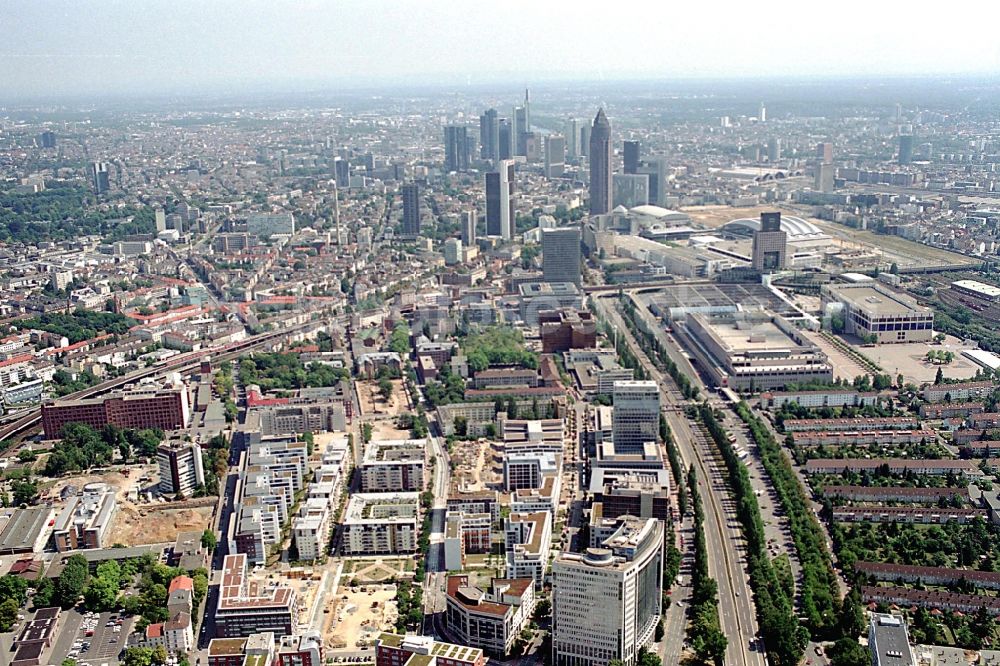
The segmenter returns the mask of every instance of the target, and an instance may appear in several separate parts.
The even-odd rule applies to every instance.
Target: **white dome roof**
[[[634,214],[643,215],[656,218],[663,218],[671,216],[676,216],[687,217],[686,214],[682,213],[655,205],[649,204],[645,205],[642,205],[631,208],[629,212]]]
[[[789,240],[802,240],[812,238],[820,239],[829,238],[827,234],[814,224],[800,217],[781,215],[780,228],[788,234]],[[751,232],[760,230],[761,224],[759,218],[740,218],[729,222],[721,228],[724,230],[735,231],[739,229]]]

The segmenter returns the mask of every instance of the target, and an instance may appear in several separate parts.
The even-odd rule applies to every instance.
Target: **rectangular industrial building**
[[[691,313],[684,320],[675,322],[675,333],[694,358],[702,370],[715,385],[750,391],[782,388],[790,384],[827,383],[833,380],[833,368],[824,352],[782,317],[760,313],[737,313],[697,314]]]
[[[927,342],[933,337],[933,310],[919,305],[913,298],[893,291],[877,283],[863,282],[859,283],[824,285],[822,289],[824,311],[829,311],[833,315],[832,305],[838,304],[842,309],[845,333],[863,338],[874,336],[873,340],[879,344],[892,343]]]

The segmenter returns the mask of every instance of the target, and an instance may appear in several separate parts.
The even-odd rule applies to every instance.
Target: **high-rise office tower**
[[[760,229],[753,234],[752,247],[752,269],[762,272],[785,269],[786,265],[787,245],[787,233],[781,230],[781,212],[765,212],[760,214]]]
[[[616,453],[630,454],[643,452],[645,444],[649,442],[657,442],[659,429],[660,399],[658,384],[654,381],[640,380],[614,381],[613,392],[612,437]]]
[[[828,193],[833,192],[835,181],[835,165],[831,163],[819,163],[816,168],[814,187],[815,190],[822,193]]]
[[[480,157],[485,160],[494,161],[500,159],[499,148],[500,140],[499,131],[500,127],[498,115],[496,109],[487,109],[480,117],[480,138],[481,146]]]
[[[110,190],[110,175],[109,164],[106,162],[92,162],[90,169],[91,179],[95,194],[100,195]]]
[[[759,105],[758,116],[758,120],[761,122],[766,122],[766,107],[762,101]]]
[[[898,156],[898,163],[902,165],[909,164],[912,162],[914,140],[912,134],[900,134],[898,138],[899,143]]]
[[[464,246],[469,247],[475,243],[476,239],[476,230],[478,219],[478,214],[477,210],[474,209],[463,212],[461,239]]]
[[[581,283],[581,271],[580,267],[581,257],[581,228],[577,225],[565,227],[560,227],[552,229],[543,229],[541,233],[542,247],[543,281],[550,283],[560,283],[571,282],[578,285]]]
[[[652,158],[643,161],[642,165],[637,169],[637,174],[644,174],[648,175],[648,203],[660,206],[666,206],[667,181],[668,169],[667,160],[664,158]]]
[[[817,144],[816,152],[818,163],[816,169],[815,176],[814,189],[819,192],[824,193],[830,193],[834,190],[835,168],[833,164],[833,144],[830,142],[822,142]]]
[[[549,134],[545,140],[544,160],[545,168],[545,175],[550,178],[557,178],[562,177],[565,167],[565,146],[566,142],[563,136],[555,134]]]
[[[579,150],[581,155],[590,157],[590,143],[592,128],[589,123],[583,122],[580,128],[580,135]]]
[[[636,666],[641,649],[652,643],[661,616],[664,527],[659,519],[624,516],[610,526],[598,547],[588,548],[584,553],[562,552],[554,560],[552,568],[552,653],[554,666],[606,666],[617,660],[626,666]]]
[[[370,177],[374,169],[374,158],[373,154],[369,152],[370,153],[365,153],[362,157],[362,164],[366,171],[366,175]]]
[[[650,203],[649,188],[649,174],[614,174],[612,180],[612,208],[616,208],[621,205],[627,208],[632,208]]]
[[[901,103],[896,103],[894,110],[894,119],[897,123],[902,120],[903,112]]]
[[[402,234],[414,236],[421,234],[421,210],[419,185],[416,183],[406,183],[401,186],[401,193],[403,201],[403,211]]]
[[[52,148],[56,147],[56,136],[54,132],[50,131],[45,131],[40,134],[39,139],[39,143],[40,147],[45,148]]]
[[[781,144],[779,139],[773,137],[767,140],[767,154],[769,162],[777,162],[781,156]]]
[[[154,212],[155,224],[155,228],[157,233],[167,230],[166,219],[166,215],[164,209],[156,209]]]
[[[515,132],[514,139],[516,146],[515,154],[521,156],[528,156],[528,137],[531,132],[531,126],[529,92],[526,87],[525,92],[524,103],[522,107],[515,107],[514,113],[515,125]]]
[[[623,169],[625,174],[636,174],[640,165],[640,142],[637,140],[629,140],[623,142],[623,157],[624,167]]]
[[[564,135],[566,142],[567,157],[572,160],[579,158],[579,142],[580,134],[578,122],[575,118],[569,118],[564,123]]]
[[[501,119],[498,124],[498,160],[504,160],[511,159],[514,153],[513,136],[514,136],[512,122],[506,119]]]
[[[469,166],[468,134],[466,126],[449,125],[444,128],[445,142],[445,161],[444,168],[446,172],[463,172],[468,170]]]
[[[526,87],[525,92],[524,102],[525,118],[525,125],[524,130],[527,132],[531,132],[530,102],[529,99],[529,91]]]
[[[500,236],[505,242],[513,239],[515,219],[514,204],[514,171],[515,165],[513,160],[501,160],[496,171],[487,173],[485,178],[486,190],[486,218],[487,236]]]
[[[833,162],[833,142],[821,142],[817,144],[816,151],[816,156],[821,164],[828,164]]]
[[[611,160],[611,129],[610,124],[602,107],[598,112],[593,123],[589,145],[590,167],[590,215],[596,215],[605,214],[611,212],[612,167]]]
[[[335,178],[338,187],[342,189],[350,189],[350,165],[348,160],[344,158],[337,158],[334,163],[335,169]]]

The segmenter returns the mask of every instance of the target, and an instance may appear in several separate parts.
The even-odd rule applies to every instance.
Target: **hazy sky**
[[[222,87],[229,91],[265,87],[375,86],[385,83],[534,83],[554,79],[590,79],[888,74],[1000,73],[1000,42],[991,30],[1000,23],[1000,2],[888,2],[876,0],[742,0],[564,1],[540,0],[328,0],[0,0],[0,97],[180,91]]]

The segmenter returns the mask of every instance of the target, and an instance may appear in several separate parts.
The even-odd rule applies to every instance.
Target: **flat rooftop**
[[[995,298],[1000,297],[1000,287],[990,284],[974,280],[964,279],[952,282],[952,285],[958,287],[981,294],[986,297],[991,298]]]
[[[800,347],[797,343],[771,321],[765,320],[742,320],[716,319],[706,319],[708,325],[722,343],[734,354],[786,350],[790,350]]]
[[[837,299],[846,303],[856,309],[875,312],[882,316],[903,316],[915,313],[928,313],[929,309],[919,305],[908,297],[894,293],[884,288],[872,284],[862,283],[844,285],[833,285],[828,288],[835,294]]]
[[[49,521],[53,509],[47,506],[41,506],[22,509],[16,509],[0,533],[0,552],[13,552],[32,551],[36,542]]]

